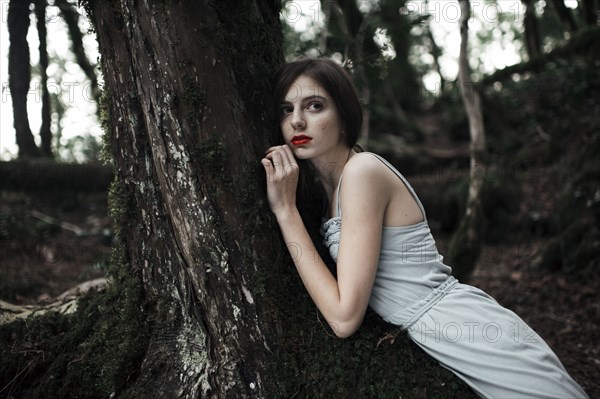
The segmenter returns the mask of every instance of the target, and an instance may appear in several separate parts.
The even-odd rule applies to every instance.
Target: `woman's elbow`
[[[336,336],[343,339],[347,338],[353,335],[357,331],[360,326],[360,323],[330,323],[332,329]]]

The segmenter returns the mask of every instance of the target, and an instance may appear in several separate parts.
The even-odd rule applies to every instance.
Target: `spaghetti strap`
[[[338,183],[337,193],[336,198],[336,206],[337,212],[336,216],[339,217],[341,217],[341,211],[339,197],[340,191],[341,189],[342,175],[340,175],[340,179]]]
[[[405,177],[390,163],[384,158],[377,154],[370,152],[365,152],[364,153],[372,155],[381,161],[392,171],[400,178],[407,188],[415,200],[421,211],[422,212],[423,220],[427,220],[425,210],[419,198],[413,188]],[[341,218],[341,211],[339,197],[341,189],[341,184],[343,175],[341,175],[338,185],[337,192],[336,200],[337,204],[337,216]]]

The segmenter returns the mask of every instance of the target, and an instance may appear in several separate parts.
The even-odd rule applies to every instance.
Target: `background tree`
[[[77,63],[84,72],[90,82],[91,94],[98,104],[100,97],[100,92],[98,84],[98,79],[96,73],[96,65],[91,62],[87,57],[83,43],[83,34],[79,26],[79,21],[80,15],[74,5],[66,0],[56,0],[55,4],[58,8],[67,26],[71,43],[71,50],[75,56]],[[99,113],[99,106],[98,109],[98,115]]]
[[[51,120],[50,97],[48,87],[48,76],[47,72],[48,64],[47,39],[46,18],[46,12],[47,0],[35,0],[35,8],[36,24],[38,33],[39,43],[39,67],[41,83],[42,110],[41,108],[42,120],[39,133],[41,140],[41,151],[43,156],[51,158],[53,156],[52,151],[52,145]]]
[[[40,152],[36,144],[30,128],[27,110],[27,97],[31,76],[31,72],[29,50],[29,46],[27,40],[27,34],[29,27],[29,1],[11,0],[9,4],[8,17],[8,25],[10,41],[9,56],[9,83],[13,104],[14,126],[16,134],[17,144],[19,147],[19,157],[24,158],[40,156]]]
[[[484,121],[481,106],[481,99],[478,90],[471,77],[471,69],[469,63],[469,29],[468,25],[471,15],[471,4],[469,0],[460,0],[461,14],[460,22],[461,42],[459,61],[459,74],[458,78],[464,105],[467,113],[471,140],[471,161],[469,189],[465,214],[457,231],[454,235],[450,244],[449,263],[453,265],[453,273],[460,281],[467,281],[475,267],[477,259],[481,250],[482,240],[482,229],[484,217],[482,207],[482,194],[486,170],[486,151]]]
[[[536,14],[535,4],[535,0],[521,0],[525,8],[524,25],[526,45],[529,58],[535,58],[541,54],[541,43]]]

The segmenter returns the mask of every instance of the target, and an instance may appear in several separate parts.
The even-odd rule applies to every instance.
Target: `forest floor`
[[[86,194],[36,195],[3,191],[0,195],[0,243],[1,247],[0,280],[0,299],[16,304],[26,305],[45,304],[66,290],[82,282],[103,276],[110,258],[112,229],[111,221],[107,214],[106,194]],[[600,337],[598,323],[600,311],[597,281],[572,280],[567,275],[550,273],[536,267],[541,251],[550,238],[522,236],[508,244],[485,245],[471,283],[481,288],[497,299],[499,303],[519,314],[548,344],[558,355],[568,371],[586,390],[591,397],[600,397],[599,377],[600,363]],[[552,201],[552,196],[543,194],[553,192],[552,181],[549,177],[529,180],[534,184],[526,189],[522,207],[524,212],[533,201],[539,208],[540,192],[544,201]],[[442,232],[434,232],[440,251],[444,253],[448,238]],[[542,171],[536,176],[546,176]]]

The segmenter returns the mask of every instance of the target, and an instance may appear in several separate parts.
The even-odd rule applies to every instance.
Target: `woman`
[[[462,379],[482,397],[586,398],[586,394],[568,374],[552,350],[517,316],[479,289],[460,283],[451,276],[451,268],[443,263],[430,232],[422,204],[405,178],[386,160],[373,153],[354,151],[362,120],[361,107],[348,74],[332,60],[308,59],[286,65],[280,71],[275,90],[275,98],[280,105],[280,128],[285,144],[269,148],[261,162],[266,172],[268,200],[302,281],[313,300],[337,336],[346,338],[358,330],[368,305],[385,320],[404,328],[415,343]],[[325,243],[337,265],[335,278],[317,253],[296,206],[296,193],[299,171],[297,159],[308,160],[315,169],[329,202],[328,214],[322,228]]]

